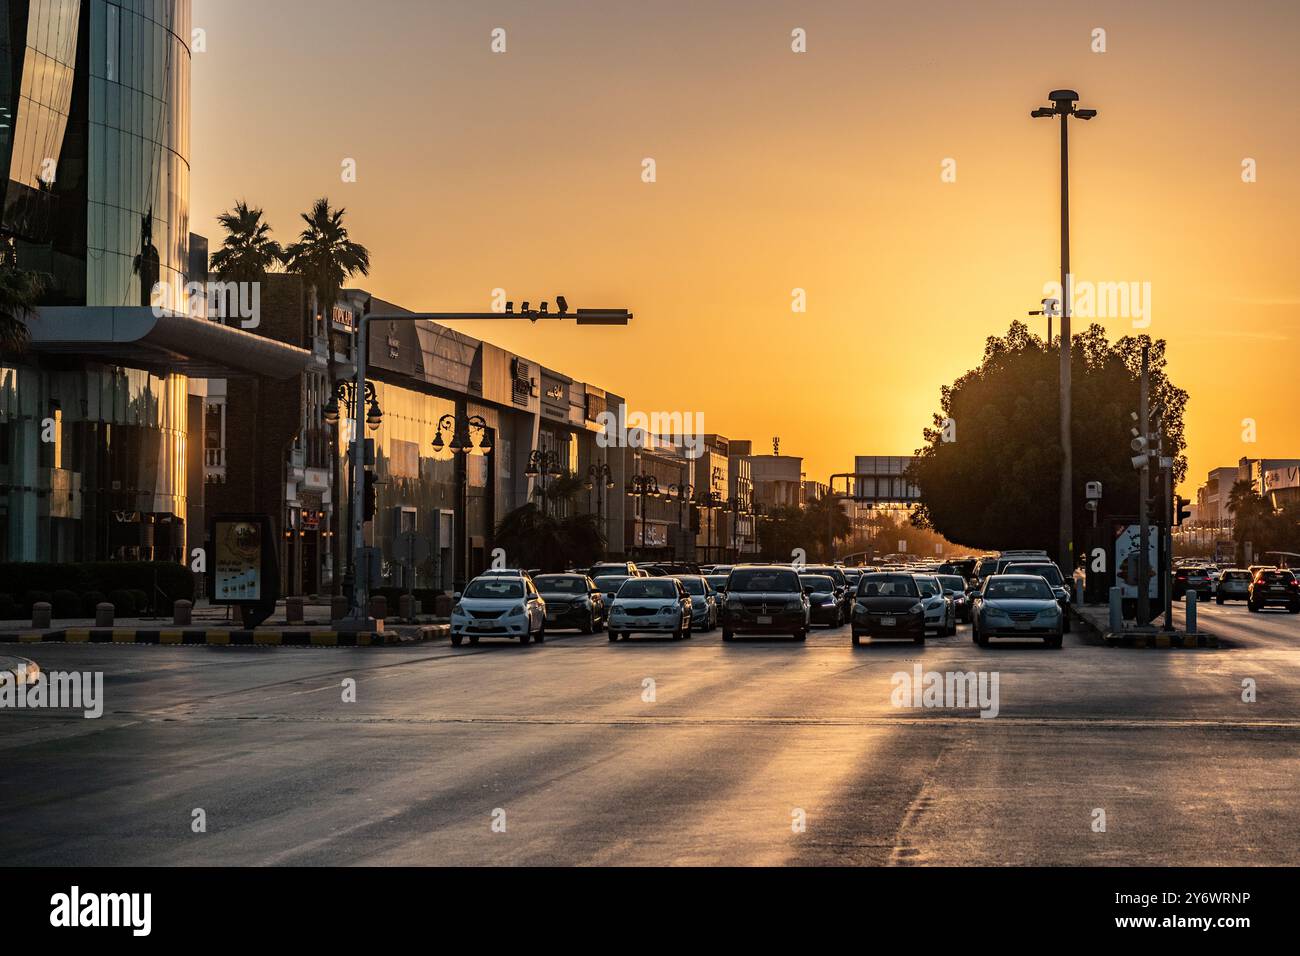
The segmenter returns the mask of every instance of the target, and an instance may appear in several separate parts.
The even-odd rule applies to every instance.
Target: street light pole
[[[529,309],[527,302],[519,312],[514,312],[513,303],[507,303],[505,312],[393,313],[371,314],[368,298],[357,324],[355,395],[366,395],[367,377],[367,353],[369,325],[373,321],[404,322],[425,320],[434,322],[518,320],[525,319],[534,323],[541,319],[574,320],[577,325],[627,325],[634,315],[626,309],[580,309],[572,313],[561,295],[557,300],[558,313],[550,313],[546,301],[539,310]],[[348,620],[353,626],[370,627],[368,610],[365,606],[368,589],[367,574],[360,573],[364,559],[364,482],[354,482],[352,493],[351,550],[357,570],[354,581],[353,604]],[[357,400],[354,415],[353,462],[363,462],[364,446],[364,416],[363,403]]]
[[[1060,116],[1060,234],[1061,252],[1060,371],[1059,375],[1060,437],[1062,456],[1059,490],[1058,555],[1064,572],[1075,568],[1072,525],[1073,498],[1072,494],[1071,347],[1071,319],[1072,279],[1070,271],[1069,215],[1068,119],[1072,116],[1088,121],[1098,115],[1096,110],[1075,108],[1079,94],[1072,90],[1054,90],[1048,96],[1054,105],[1035,109],[1030,113],[1033,118]]]

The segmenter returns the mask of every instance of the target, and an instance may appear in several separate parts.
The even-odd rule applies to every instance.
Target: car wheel
[[[679,641],[683,639],[684,634],[684,630],[680,625],[677,629],[672,632],[671,639],[674,641]]]
[[[1247,607],[1250,612],[1259,612],[1259,607],[1251,601],[1247,601]]]
[[[722,633],[722,637],[723,641],[728,642],[733,642],[735,638],[733,632],[729,631],[724,626]]]
[[[802,629],[802,630],[794,632],[793,637],[797,642],[801,642],[806,641],[807,633],[807,629]]]
[[[1216,604],[1221,605],[1225,604],[1225,599],[1222,597],[1216,596],[1215,601],[1216,599]]]
[[[861,636],[857,631],[853,631],[851,635],[852,647],[861,647]]]
[[[590,617],[585,625],[580,629],[580,633],[585,635],[594,633],[596,626],[596,621],[594,613]]]
[[[476,646],[480,643],[480,639],[477,635],[473,635],[469,637],[469,641],[471,645]]]
[[[617,632],[610,630],[608,633],[608,641],[612,643],[617,641],[619,636]]]
[[[1300,604],[1293,604],[1288,607],[1288,612],[1293,614],[1300,613]]]
[[[989,642],[987,636],[980,632],[975,633],[975,641],[979,647],[988,647]]]
[[[457,634],[451,634],[451,642],[453,646],[458,647],[462,645],[463,639],[463,635]]]
[[[531,634],[527,631],[520,635],[520,644],[526,645],[530,643],[531,638]]]
[[[926,640],[926,634],[923,627],[921,630],[913,640],[914,644],[924,645]]]
[[[545,642],[545,626],[543,625],[533,637],[533,642],[540,644]]]
[[[1061,632],[1058,633],[1048,638],[1045,643],[1047,647],[1057,649],[1061,648],[1063,645],[1063,636]]]

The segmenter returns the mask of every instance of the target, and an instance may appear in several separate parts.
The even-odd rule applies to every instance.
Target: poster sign
[[[218,603],[260,602],[263,595],[263,528],[259,521],[219,519],[214,522],[214,585],[211,598]]]
[[[1141,533],[1139,524],[1116,525],[1114,553],[1116,584],[1121,590],[1121,597],[1126,600],[1137,600],[1139,589]],[[1158,599],[1160,594],[1158,574],[1158,546],[1159,534],[1156,526],[1150,525],[1148,531],[1147,547],[1148,551],[1147,579],[1148,597]]]

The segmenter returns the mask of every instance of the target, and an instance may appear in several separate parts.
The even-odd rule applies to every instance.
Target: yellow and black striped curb
[[[0,656],[0,675],[11,675],[16,679],[18,684],[31,684],[37,681],[40,675],[40,668],[36,663],[24,658],[5,656]]]
[[[1219,648],[1219,642],[1215,635],[1202,633],[1192,634],[1166,634],[1162,633],[1150,634],[1127,634],[1106,633],[1103,638],[1106,646],[1141,648]]]
[[[9,633],[0,633],[0,643],[35,644],[40,643],[140,644],[163,645],[345,647],[392,645],[404,642],[397,632],[268,629],[264,630],[190,629],[70,629],[61,630]],[[426,635],[422,628],[420,637],[405,640],[426,640],[435,635]]]

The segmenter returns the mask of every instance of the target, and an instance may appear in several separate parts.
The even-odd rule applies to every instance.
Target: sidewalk
[[[293,624],[287,623],[284,604],[281,600],[274,615],[265,623],[252,630],[243,629],[234,610],[200,603],[193,608],[190,626],[177,626],[167,617],[119,618],[108,628],[97,627],[94,618],[62,619],[53,622],[50,628],[38,629],[23,621],[0,621],[0,643],[120,643],[182,645],[330,647],[391,645],[435,640],[449,636],[449,625],[427,616],[418,617],[408,622],[394,616],[386,618],[383,631],[353,631],[336,629],[330,618],[329,602],[304,606],[304,620]]]
[[[1164,631],[1156,625],[1140,631],[1127,624],[1122,632],[1110,631],[1109,606],[1104,604],[1089,605],[1072,605],[1071,610],[1087,629],[1106,646],[1138,648],[1214,648],[1220,647],[1217,636],[1200,630],[1193,634],[1178,630]]]

